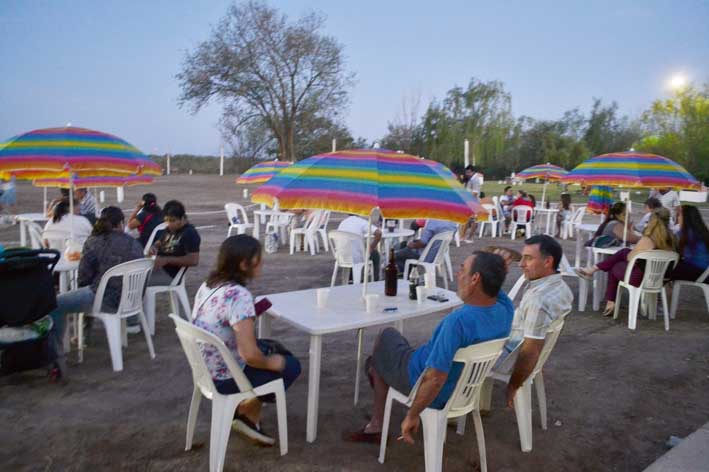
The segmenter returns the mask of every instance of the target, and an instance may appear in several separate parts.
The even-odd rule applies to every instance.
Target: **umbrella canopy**
[[[405,154],[380,149],[339,151],[314,156],[299,162],[283,170],[253,193],[251,201],[272,206],[276,197],[281,208],[316,208],[368,216],[374,208],[379,208],[383,217],[391,219],[408,218],[429,218],[464,223],[473,215],[486,213],[482,206],[474,202],[471,196],[455,178],[451,171],[440,163]]]
[[[599,155],[589,159],[578,166],[562,178],[562,182],[590,185],[600,185],[636,188],[660,188],[667,187],[677,189],[700,189],[700,183],[680,165],[670,159],[657,155],[631,151]]]
[[[154,179],[152,176],[142,175],[138,176],[134,175],[132,176],[107,176],[85,177],[77,177],[71,180],[67,177],[36,179],[32,181],[33,185],[37,187],[68,188],[71,186],[78,188],[94,188],[117,187],[141,185],[154,183]]]
[[[613,191],[611,187],[607,186],[592,186],[592,187],[589,193],[589,197],[587,205],[587,212],[598,214],[602,214],[607,213],[608,210],[613,203]]]
[[[547,181],[558,181],[569,172],[561,167],[548,163],[544,164],[536,165],[523,170],[516,174],[515,177],[522,180],[526,180],[538,178]]]
[[[264,162],[254,165],[242,174],[236,179],[236,184],[253,184],[264,183],[270,180],[275,175],[285,168],[291,166],[292,162],[273,160],[275,161]]]
[[[160,167],[132,145],[117,137],[106,133],[77,127],[65,127],[34,130],[11,138],[0,144],[0,178],[7,178],[12,175],[22,179],[35,179],[51,177],[68,177],[73,174],[79,177],[129,175],[138,174],[161,175]]]

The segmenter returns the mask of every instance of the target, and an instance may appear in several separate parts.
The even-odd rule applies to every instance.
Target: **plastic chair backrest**
[[[331,211],[327,210],[323,210],[321,214],[321,216],[319,224],[317,228],[318,229],[327,230],[327,226],[329,222]]]
[[[144,251],[144,255],[148,255],[151,248],[155,241],[156,236],[158,232],[163,230],[167,227],[167,223],[163,222],[156,226],[153,230],[145,246]]]
[[[445,231],[435,235],[431,238],[421,254],[418,260],[422,262],[426,261],[429,254],[437,241],[440,241],[434,259],[431,263],[438,265],[443,261],[445,256],[448,252],[450,243],[454,235],[454,231]]]
[[[696,283],[704,283],[707,279],[709,276],[709,267],[707,267],[707,269],[700,275],[696,281]]]
[[[243,206],[239,204],[235,203],[226,203],[224,206],[227,217],[230,225],[233,224],[249,224],[248,216]]]
[[[497,217],[493,211],[497,211],[496,205],[492,204],[482,204],[482,206],[487,212],[487,219],[483,221],[490,222],[495,222],[497,221]]]
[[[338,265],[342,267],[346,267],[350,266],[355,262],[353,259],[355,251],[360,253],[364,259],[365,247],[364,238],[360,235],[348,232],[336,230],[332,230],[328,234],[331,246],[333,249],[335,259]],[[354,250],[355,246],[359,246],[359,251]],[[363,260],[361,261],[356,261],[357,263],[364,262]]]
[[[675,265],[679,259],[679,254],[673,251],[657,250],[644,251],[634,256],[629,263],[625,273],[624,282],[629,284],[632,271],[637,260],[645,260],[645,267],[642,281],[639,287],[642,290],[661,290],[664,284],[664,277],[669,265]]]
[[[572,224],[577,225],[581,224],[583,220],[583,217],[586,211],[587,207],[585,205],[577,208],[576,209],[571,221]]]
[[[567,312],[551,323],[545,335],[544,346],[540,354],[532,374],[535,375],[541,371],[549,356],[554,348],[565,322],[565,318],[569,312]]]
[[[525,205],[520,205],[512,208],[513,214],[513,220],[519,223],[523,223],[527,222],[531,219],[533,208]]]
[[[50,249],[55,249],[61,252],[65,251],[66,241],[70,238],[70,234],[68,231],[60,230],[53,230],[49,229],[42,232],[42,236],[43,240],[46,240]]]
[[[139,259],[118,264],[106,271],[101,278],[96,294],[93,305],[93,312],[97,313],[101,312],[102,304],[105,290],[109,280],[114,277],[122,277],[122,282],[121,295],[119,305],[116,311],[117,315],[129,314],[136,313],[142,310],[143,300],[143,295],[147,280],[153,265],[153,259]]]
[[[40,249],[44,248],[44,241],[42,235],[43,231],[41,226],[36,223],[28,220],[25,224],[30,238],[31,249]]]
[[[175,329],[191,368],[194,382],[203,392],[213,394],[217,391],[201,351],[200,344],[207,344],[216,348],[228,368],[229,373],[236,383],[241,393],[249,396],[255,396],[252,391],[253,387],[233,357],[231,353],[221,340],[217,336],[182,319],[174,314],[169,315],[175,324]]]
[[[508,338],[503,338],[475,344],[459,349],[454,356],[454,362],[462,363],[463,366],[455,388],[443,409],[448,413],[455,412],[455,416],[472,411],[478,407],[480,389],[488,374],[494,365]],[[410,403],[414,399],[423,376],[420,376],[408,397]]]

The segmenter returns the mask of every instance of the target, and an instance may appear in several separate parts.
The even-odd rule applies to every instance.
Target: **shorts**
[[[409,360],[414,350],[406,339],[395,329],[390,327],[383,330],[379,337],[378,342],[372,356],[372,364],[374,368],[387,385],[406,395],[410,392],[411,388],[408,369]]]

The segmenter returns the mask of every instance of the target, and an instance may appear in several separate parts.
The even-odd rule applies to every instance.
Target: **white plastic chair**
[[[707,312],[709,312],[709,284],[705,283],[705,282],[709,276],[709,266],[699,277],[696,281],[692,281],[676,280],[673,282],[673,286],[671,306],[670,315],[673,320],[675,317],[678,305],[680,289],[684,286],[689,287],[697,287],[702,289],[707,306]]]
[[[532,234],[532,222],[533,208],[528,206],[523,205],[521,206],[512,207],[511,236],[512,240],[516,239],[517,228],[522,226],[525,230],[525,237],[529,238]]]
[[[443,279],[445,288],[448,289],[448,278],[453,281],[452,269],[449,252],[449,247],[454,235],[454,231],[444,231],[433,236],[421,253],[418,259],[408,259],[405,261],[404,274],[409,274],[410,267],[416,265],[423,267],[426,272],[432,271],[436,275],[438,270]],[[439,241],[438,249],[432,262],[425,262],[435,243]]]
[[[51,229],[42,231],[42,240],[47,242],[48,249],[56,249],[62,253],[65,249],[66,243],[70,236],[70,232],[62,230],[53,230]]]
[[[562,223],[561,230],[561,235],[562,239],[567,239],[574,236],[574,232],[577,226],[583,223],[583,218],[586,212],[587,206],[583,205],[576,208],[573,213],[571,218],[566,220]]]
[[[323,215],[323,211],[319,210],[313,210],[306,220],[305,225],[299,228],[291,228],[290,233],[290,238],[289,242],[290,248],[290,255],[294,255],[294,251],[299,251],[302,240],[304,243],[304,250],[307,251],[309,249],[311,255],[315,255],[319,248],[317,237],[318,230],[321,223],[321,219]]]
[[[197,327],[173,314],[168,315],[175,324],[175,329],[188,361],[190,365],[194,384],[187,423],[185,451],[191,450],[200,405],[202,396],[212,401],[212,410],[210,436],[209,472],[222,472],[233,418],[238,405],[245,400],[269,394],[275,394],[276,400],[280,452],[281,456],[288,453],[287,417],[285,391],[283,380],[279,378],[258,387],[254,388],[234,359],[231,353],[221,340],[210,332]],[[203,357],[200,345],[206,344],[215,347],[226,363],[230,375],[238,386],[240,393],[225,395],[218,393]]]
[[[464,418],[468,413],[472,413],[476,432],[481,471],[487,471],[485,441],[480,412],[480,390],[484,381],[500,354],[507,339],[498,339],[461,348],[455,354],[454,361],[464,364],[455,389],[443,409],[426,408],[420,415],[423,428],[425,463],[425,472],[437,472],[442,470],[443,452],[447,428],[447,419],[452,418]],[[392,401],[396,400],[410,407],[416,396],[422,377],[420,377],[408,396],[390,387],[387,395],[381,437],[379,462],[384,464],[391,415]],[[459,427],[457,433],[463,435],[463,430]]]
[[[155,241],[157,233],[167,228],[167,223],[163,222],[156,226],[153,230],[144,248],[144,255],[148,256],[151,248]]]
[[[665,330],[669,331],[669,312],[666,291],[664,285],[664,277],[670,265],[674,266],[679,260],[679,255],[672,251],[654,250],[640,252],[630,260],[626,269],[624,280],[619,282],[616,297],[614,313],[614,319],[617,319],[620,306],[622,288],[627,289],[629,294],[629,304],[628,329],[636,330],[638,309],[641,295],[652,295],[651,299],[655,301],[656,310],[656,297],[659,293],[662,298],[665,326]],[[645,260],[645,267],[643,277],[639,287],[633,286],[630,282],[631,273],[637,260]]]
[[[327,229],[331,213],[329,210],[323,210],[321,216],[320,223],[317,229],[317,233],[320,237],[323,243],[323,247],[325,252],[329,252],[329,245],[327,233]]]
[[[533,443],[532,422],[532,396],[531,387],[533,383],[536,391],[540,414],[540,419],[542,430],[547,430],[547,417],[546,396],[542,370],[557,341],[564,324],[565,315],[552,322],[546,333],[544,345],[533,371],[516,393],[513,401],[520,439],[520,444],[522,452],[531,452]],[[520,350],[521,342],[515,350],[507,356],[500,366],[491,371],[481,390],[480,408],[484,410],[490,410],[493,381],[498,380],[508,384],[517,356],[516,351]],[[459,422],[459,429],[465,428]]]
[[[43,230],[41,226],[36,223],[31,221],[24,222],[25,223],[30,240],[30,244],[32,249],[40,249],[44,248],[44,241],[42,236]]]
[[[247,213],[242,205],[235,203],[226,203],[224,206],[229,225],[227,237],[231,236],[232,230],[236,228],[237,235],[246,233],[246,230],[253,230],[254,224],[249,222]]]
[[[287,237],[287,232],[290,228],[291,222],[293,215],[292,213],[280,213],[272,215],[266,226],[266,234],[274,232],[278,233],[278,235],[281,241],[286,241]]]
[[[499,216],[497,213],[497,205],[493,204],[482,204],[483,208],[487,211],[487,217],[484,219],[478,220],[478,224],[480,225],[479,237],[482,238],[484,233],[485,226],[488,225],[490,226],[491,237],[496,237],[498,229],[500,222]],[[493,202],[497,198],[493,197]]]
[[[357,252],[366,260],[370,267],[368,271],[370,277],[370,281],[373,281],[373,264],[366,255],[369,253],[365,250],[365,245],[364,238],[360,235],[343,231],[333,230],[328,233],[330,244],[334,254],[335,262],[331,279],[331,288],[335,285],[338,269],[350,269],[352,273],[353,284],[360,284],[363,280],[364,260],[354,262],[352,253]],[[342,283],[347,284],[349,272],[344,270],[342,274]],[[359,251],[354,251],[354,247],[359,247]]]
[[[144,310],[149,327],[151,336],[155,334],[156,314],[156,298],[157,294],[167,292],[169,296],[170,304],[172,313],[180,314],[180,304],[184,313],[184,319],[189,319],[191,311],[191,306],[188,294],[186,288],[185,276],[187,268],[182,266],[169,285],[157,286],[147,286],[143,300]]]
[[[155,358],[154,350],[145,315],[143,311],[143,294],[148,277],[152,269],[153,261],[149,259],[138,259],[117,265],[106,271],[102,277],[98,287],[91,312],[83,314],[79,318],[79,342],[80,350],[83,350],[83,315],[88,315],[100,319],[105,326],[112,362],[113,370],[117,372],[123,370],[122,346],[127,346],[127,341],[125,319],[131,316],[137,315],[141,324],[148,346],[151,359]],[[122,287],[119,305],[115,313],[103,312],[102,307],[103,298],[108,281],[115,277],[120,277],[122,281]]]

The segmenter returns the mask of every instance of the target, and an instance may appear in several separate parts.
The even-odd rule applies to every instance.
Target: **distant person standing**
[[[79,214],[89,220],[93,225],[96,221],[96,218],[98,207],[95,197],[85,188],[80,188],[75,190],[74,194],[74,198],[79,201],[80,205],[79,210]]]
[[[483,174],[475,167],[471,165],[466,167],[466,178],[468,175],[470,176],[466,183],[466,187],[472,194],[475,199],[479,199],[480,194],[484,180]]]
[[[8,207],[14,207],[16,204],[16,195],[15,176],[13,175],[8,182],[5,183],[0,186],[0,211],[2,211]]]
[[[128,228],[132,230],[136,229],[139,234],[138,240],[144,248],[145,247],[154,229],[163,222],[164,218],[162,209],[157,203],[157,197],[152,193],[146,193],[136,205],[136,207],[129,218],[128,224]]]
[[[169,285],[172,280],[182,267],[189,267],[198,265],[201,239],[196,229],[188,221],[184,205],[180,202],[175,200],[167,201],[163,209],[164,220],[167,224],[167,228],[158,234],[157,241],[151,249],[151,254],[156,255],[154,266],[148,285],[153,286]]]
[[[374,225],[369,225],[368,220],[356,215],[351,214],[340,223],[337,230],[355,234],[365,239],[369,231],[372,237],[369,249],[369,258],[373,263],[374,280],[379,280],[380,264],[381,257],[377,249],[382,236],[381,230]],[[352,250],[353,261],[356,263],[364,262],[364,256],[357,245],[353,245]]]

